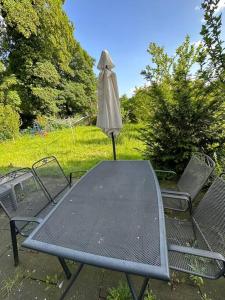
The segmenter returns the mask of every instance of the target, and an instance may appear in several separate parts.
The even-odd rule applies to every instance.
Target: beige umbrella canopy
[[[122,122],[120,110],[119,94],[118,89],[116,75],[112,70],[114,67],[112,60],[107,50],[103,50],[97,67],[100,71],[98,82],[98,105],[97,126],[101,128],[103,132],[112,138],[114,159],[116,159],[115,142],[114,138],[118,135],[122,127]]]

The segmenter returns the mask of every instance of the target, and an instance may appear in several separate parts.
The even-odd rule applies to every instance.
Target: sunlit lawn
[[[14,141],[8,141],[0,144],[0,173],[4,173],[15,168],[22,167],[31,167],[34,161],[38,160],[43,157],[53,155],[57,157],[67,173],[73,170],[88,169],[100,161],[112,159],[112,150],[111,139],[106,137],[101,130],[94,126],[77,126],[79,127],[70,128],[51,132],[44,136],[35,135],[24,135]],[[141,154],[140,150],[143,149],[143,144],[138,138],[140,125],[127,124],[124,127],[117,141],[117,159],[141,159]]]

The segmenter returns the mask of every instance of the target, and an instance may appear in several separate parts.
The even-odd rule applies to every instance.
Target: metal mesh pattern
[[[199,157],[197,155],[193,155],[190,160],[182,175],[177,184],[179,191],[188,192],[191,196],[192,199],[194,199],[203,186],[213,170],[213,166],[210,166],[206,163],[204,155]]]
[[[217,178],[213,183],[201,202],[196,209],[194,213],[194,218],[198,224],[202,233],[206,238],[208,242],[210,247],[213,251],[218,252],[225,256],[225,180],[221,178]]]
[[[216,278],[218,274],[221,270],[222,265],[218,262],[212,259],[204,258],[197,256],[170,251],[169,252],[169,262],[170,268],[196,274],[206,277],[211,278]],[[207,245],[203,237],[195,224],[190,221],[181,221],[179,220],[166,218],[167,237],[169,243],[181,246],[192,247],[205,250],[210,250]]]
[[[8,189],[10,192],[0,195],[0,204],[9,217],[10,219],[14,217],[33,217],[38,215],[49,203],[48,199],[33,175],[31,171],[28,168],[26,171],[20,172],[18,176],[13,177],[8,174],[5,178],[11,179],[8,181],[4,180],[4,184],[0,185],[0,190],[4,188]],[[17,225],[18,229],[24,227],[25,223],[20,221]],[[14,191],[16,193],[13,195]]]
[[[51,198],[51,199],[55,199],[59,193],[60,193],[64,190],[69,186],[69,182],[55,157],[47,157],[33,164],[33,169],[35,173],[46,190]]]
[[[182,246],[190,246],[196,248],[218,252],[225,257],[225,182],[222,178],[217,178],[201,201],[194,213],[193,218],[193,222],[189,221],[181,221],[179,220],[166,218],[166,224],[168,241],[170,244],[174,244]],[[222,262],[196,256],[173,252],[169,252],[169,259],[170,267],[192,273],[196,273],[209,278],[216,278],[222,268]]]
[[[57,207],[40,229],[36,232],[32,238],[34,240],[88,253],[109,257],[160,266],[160,242],[158,202],[157,192],[153,174],[147,162],[114,161],[101,163],[89,173],[77,184]]]
[[[174,199],[171,197],[167,197],[163,195],[163,202],[164,208],[174,209],[177,210],[184,211],[188,208],[188,204],[187,201],[179,199]]]

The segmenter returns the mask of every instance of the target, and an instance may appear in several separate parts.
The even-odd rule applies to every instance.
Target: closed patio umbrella
[[[97,67],[100,71],[98,82],[98,108],[97,123],[96,125],[102,129],[104,133],[112,138],[113,150],[113,154],[114,160],[116,160],[116,156],[115,139],[119,133],[122,127],[122,122],[120,110],[119,94],[118,89],[116,75],[112,70],[114,67],[112,60],[107,50],[103,50]]]

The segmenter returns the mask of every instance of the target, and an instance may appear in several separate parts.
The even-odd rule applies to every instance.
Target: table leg
[[[58,259],[66,275],[67,279],[70,279],[71,277],[71,273],[64,259],[65,258],[59,257],[58,258]]]
[[[141,287],[141,289],[138,296],[137,295],[130,278],[128,274],[126,272],[126,277],[128,284],[129,287],[132,295],[132,298],[135,300],[141,300],[143,299],[146,288],[149,281],[149,278],[145,278]]]
[[[79,274],[81,271],[84,265],[84,264],[81,263],[78,268],[78,269],[74,275],[73,276],[65,291],[64,291],[59,300],[63,300],[70,289],[75,281],[79,275]]]
[[[14,260],[14,265],[17,266],[18,266],[19,262],[18,250],[17,241],[17,232],[15,222],[14,220],[10,220],[11,239],[12,243],[13,252]]]

